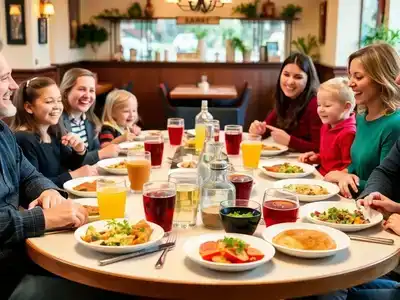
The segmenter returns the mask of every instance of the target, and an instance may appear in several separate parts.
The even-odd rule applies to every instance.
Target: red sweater
[[[321,128],[320,158],[320,164],[319,171],[324,177],[329,172],[335,170],[342,170],[348,167],[351,162],[350,150],[356,133],[356,123],[355,116],[353,113],[348,119],[344,120],[332,128],[329,124],[324,124]]]
[[[311,151],[319,152],[320,140],[320,131],[322,123],[317,113],[317,98],[315,97],[310,100],[310,101],[307,107],[300,118],[297,126],[293,131],[287,132],[290,136],[290,141],[288,147],[296,151],[302,152],[306,152]],[[267,117],[265,121],[267,125],[276,126],[277,120],[277,116],[275,108]]]

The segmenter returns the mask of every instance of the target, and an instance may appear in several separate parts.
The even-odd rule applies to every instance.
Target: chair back
[[[125,90],[131,93],[133,93],[133,88],[134,86],[133,81],[129,81],[128,83],[123,85],[121,88],[123,90]]]
[[[175,110],[175,108],[170,104],[169,91],[168,87],[166,83],[160,83],[159,87],[162,99],[162,102],[163,106],[165,115],[167,118],[174,117],[176,113]]]

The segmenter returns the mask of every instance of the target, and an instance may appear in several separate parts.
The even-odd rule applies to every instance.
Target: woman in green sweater
[[[389,44],[374,44],[361,49],[350,55],[348,65],[349,83],[355,94],[356,103],[358,108],[358,114],[356,119],[357,131],[351,150],[352,163],[347,170],[330,172],[326,175],[325,180],[338,183],[343,196],[350,198],[360,193],[373,170],[380,164],[400,136],[400,113],[398,109],[400,105],[400,88],[395,81],[397,76],[400,72],[400,59],[395,50]]]

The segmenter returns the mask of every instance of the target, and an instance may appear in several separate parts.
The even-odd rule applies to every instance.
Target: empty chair
[[[170,92],[168,87],[166,83],[162,83],[159,85],[161,96],[162,96],[162,100],[164,112],[166,118],[176,117],[176,109],[175,107],[171,105],[170,101],[169,92]]]

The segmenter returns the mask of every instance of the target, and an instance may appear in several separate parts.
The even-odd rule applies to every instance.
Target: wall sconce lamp
[[[21,9],[20,5],[10,5],[9,15],[12,16],[20,16],[21,14]]]
[[[51,2],[50,0],[41,0],[40,9],[41,17],[46,18],[48,18],[55,14],[54,6]]]

